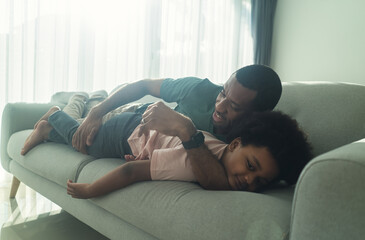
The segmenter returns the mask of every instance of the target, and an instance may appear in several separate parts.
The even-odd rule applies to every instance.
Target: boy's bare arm
[[[150,168],[150,160],[142,160],[136,161],[128,162],[118,167],[105,175],[91,184],[81,183],[74,183],[69,180],[67,184],[67,193],[75,198],[90,198],[100,196],[114,191],[120,189],[137,182],[144,181],[151,181]]]
[[[73,137],[72,144],[75,149],[83,153],[87,154],[86,147],[92,144],[94,136],[95,136],[102,123],[102,119],[105,114],[118,107],[131,102],[139,99],[147,95],[151,95],[155,97],[160,97],[160,88],[162,83],[164,79],[144,79],[146,80],[141,80],[134,83],[128,84],[122,87],[102,102],[94,107],[92,109],[78,129],[75,133]]]
[[[158,102],[150,105],[142,116],[144,122],[141,126],[139,135],[147,134],[149,130],[156,130],[166,135],[174,136],[178,136],[182,142],[189,141],[192,135],[196,133],[197,130],[191,120],[187,117],[173,110],[161,102]],[[204,144],[197,148],[186,150],[192,166],[194,174],[197,180],[202,187],[209,190],[230,190],[225,170],[218,160]]]

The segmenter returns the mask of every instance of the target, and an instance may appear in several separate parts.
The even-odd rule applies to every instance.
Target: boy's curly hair
[[[256,112],[251,114],[240,121],[230,132],[226,138],[230,142],[239,136],[241,139],[242,146],[253,145],[257,147],[267,147],[270,152],[277,163],[279,168],[279,175],[276,181],[283,180],[289,184],[295,184],[304,167],[312,157],[311,145],[308,143],[306,134],[299,128],[297,121],[293,119],[289,116],[279,111],[266,111],[264,112]]]

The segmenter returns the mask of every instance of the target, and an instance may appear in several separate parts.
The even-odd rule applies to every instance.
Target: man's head
[[[228,136],[229,144],[222,160],[226,170],[229,182],[233,189],[241,190],[254,191],[260,190],[271,182],[283,180],[289,184],[294,184],[297,180],[301,172],[304,167],[312,157],[311,148],[304,133],[300,129],[296,121],[287,115],[277,111],[268,111],[264,112],[258,112],[251,114],[245,118],[231,130]]]
[[[246,114],[251,112],[271,110],[275,107],[281,96],[282,88],[280,79],[276,73],[269,67],[262,65],[251,65],[242,68],[233,73],[224,85],[222,92],[217,97],[215,106],[215,110],[212,116],[216,134],[226,134],[231,129],[235,122],[241,119]]]

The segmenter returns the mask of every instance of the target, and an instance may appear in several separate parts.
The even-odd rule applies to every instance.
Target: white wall
[[[365,84],[365,0],[278,0],[275,16],[271,65],[278,73],[283,81],[322,81],[351,82]]]

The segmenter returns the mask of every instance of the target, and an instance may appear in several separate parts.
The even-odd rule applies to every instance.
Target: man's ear
[[[238,137],[233,140],[231,142],[228,146],[228,148],[231,152],[232,151],[238,147],[241,146],[241,139],[242,138]]]

